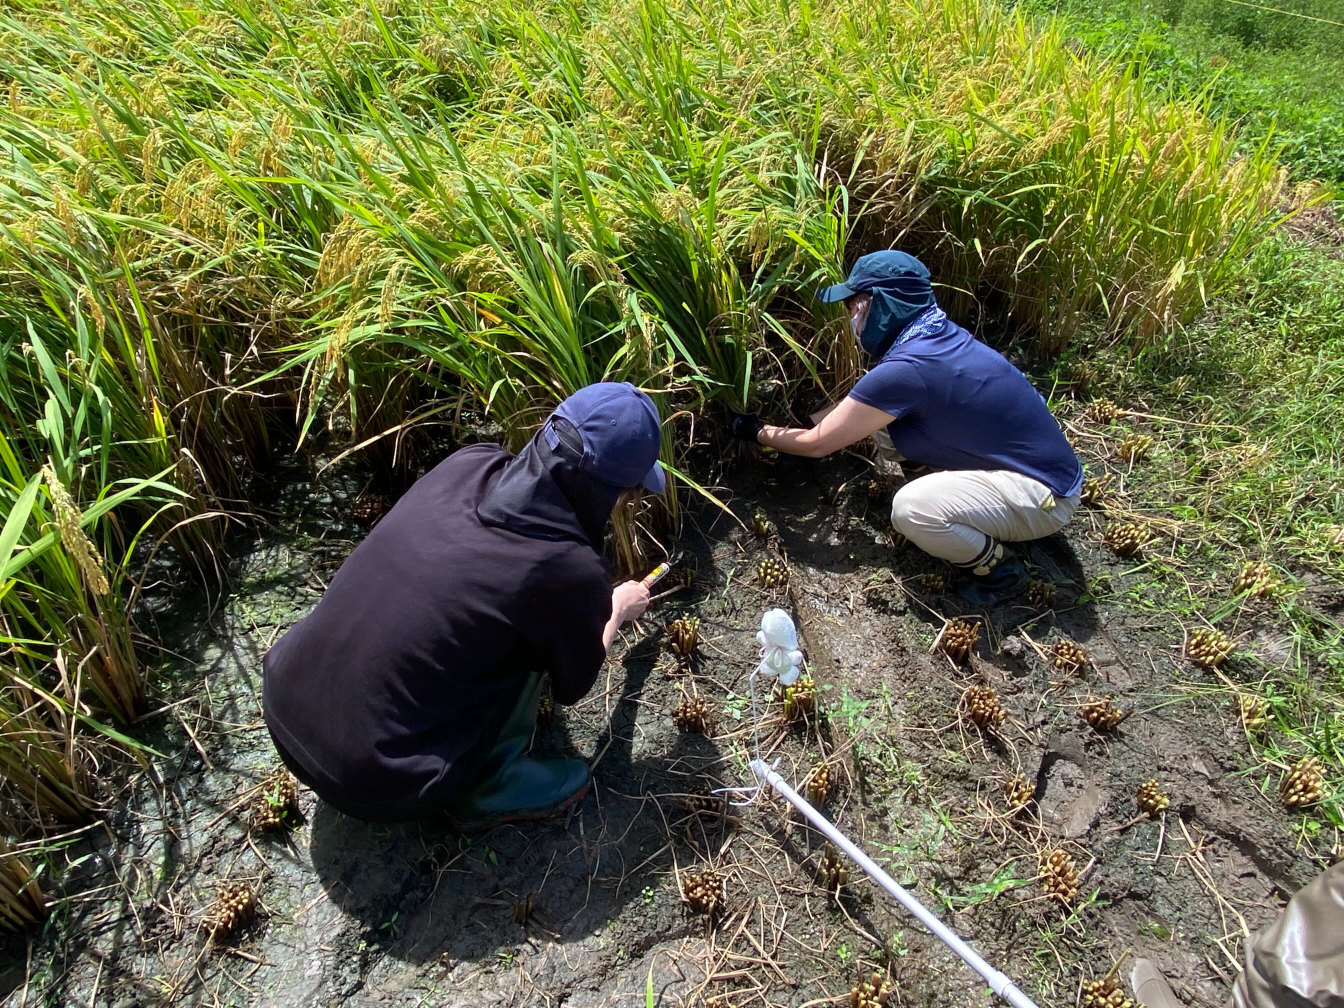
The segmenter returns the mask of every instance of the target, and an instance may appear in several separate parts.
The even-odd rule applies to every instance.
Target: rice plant
[[[1279,169],[1264,148],[1236,155],[1229,130],[1189,107],[1150,97],[1134,72],[1074,54],[1057,24],[1035,25],[984,0],[840,0],[829,6],[591,0],[337,4],[123,3],[23,0],[0,11],[0,506],[3,524],[0,632],[16,664],[1,675],[11,787],[58,819],[82,816],[89,803],[72,754],[84,729],[132,720],[144,707],[146,689],[132,645],[130,572],[139,546],[166,541],[187,561],[208,562],[224,513],[242,510],[246,473],[274,453],[318,443],[406,464],[423,430],[496,423],[517,449],[561,397],[594,380],[629,380],[651,392],[667,420],[663,458],[676,468],[675,418],[711,403],[778,406],[803,389],[829,393],[851,381],[858,361],[843,324],[810,296],[868,248],[898,243],[930,261],[948,309],[1056,354],[1090,317],[1137,343],[1159,339],[1231,281],[1246,250],[1272,227],[1284,199]],[[622,503],[614,545],[621,568],[641,568],[641,538],[658,537],[676,520],[676,498]]]

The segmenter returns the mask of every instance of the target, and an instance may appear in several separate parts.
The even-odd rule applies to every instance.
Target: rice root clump
[[[1113,976],[1109,976],[1098,980],[1083,982],[1081,1004],[1086,1008],[1137,1008],[1136,1003],[1126,995],[1123,989]]]
[[[695,571],[688,567],[675,567],[668,575],[666,580],[670,588],[678,588],[684,590],[692,589],[694,583]]]
[[[671,710],[671,717],[679,729],[683,731],[704,734],[709,731],[711,717],[709,708],[704,699],[698,695],[687,698]]]
[[[252,824],[254,829],[261,831],[276,829],[292,821],[298,814],[298,793],[296,781],[286,768],[280,766],[263,780],[252,813]]]
[[[1108,425],[1114,422],[1119,415],[1120,409],[1114,401],[1107,398],[1098,398],[1090,403],[1085,411],[1085,416],[1092,422],[1103,425]]]
[[[891,486],[883,481],[874,479],[869,481],[866,486],[867,496],[872,500],[879,501],[884,499],[891,493]]]
[[[1029,605],[1035,608],[1041,608],[1050,604],[1053,600],[1056,590],[1056,585],[1052,582],[1033,578],[1028,584],[1026,597]]]
[[[550,724],[553,720],[555,715],[555,705],[552,697],[548,695],[543,695],[539,698],[538,705],[538,714],[537,719],[539,724],[546,725]]]
[[[1264,731],[1268,723],[1269,705],[1265,699],[1249,694],[1240,695],[1238,706],[1243,722],[1247,731],[1252,734],[1258,734]]]
[[[1170,805],[1170,795],[1161,789],[1156,779],[1150,779],[1139,785],[1136,795],[1136,802],[1139,813],[1155,817]]]
[[[1234,580],[1233,594],[1239,596],[1244,594],[1254,598],[1267,598],[1272,596],[1281,586],[1272,569],[1266,562],[1247,562]]]
[[[1235,644],[1223,633],[1217,629],[1200,627],[1191,632],[1187,641],[1185,651],[1186,657],[1197,666],[1210,669],[1219,668],[1235,648]]]
[[[683,871],[681,878],[683,903],[693,912],[712,917],[722,906],[725,899],[725,881],[723,876],[712,868],[706,867],[699,872]]]
[[[1131,522],[1122,522],[1111,525],[1105,532],[1104,541],[1118,556],[1127,557],[1136,554],[1151,538],[1149,531],[1141,525]]]
[[[815,684],[810,676],[804,675],[793,683],[783,688],[782,714],[785,723],[792,723],[809,717],[814,713],[816,704],[816,693]]]
[[[1005,795],[1009,813],[1015,813],[1024,809],[1033,801],[1035,793],[1035,787],[1033,783],[1027,781],[1022,774],[1018,774],[1012,780],[1005,782],[1003,790]]]
[[[980,627],[978,623],[957,618],[952,618],[946,624],[941,637],[940,645],[945,654],[955,662],[965,661],[973,651],[978,641]]]
[[[534,898],[532,894],[528,894],[525,899],[513,905],[513,917],[516,923],[521,925],[525,925],[531,917],[533,910]]]
[[[1080,503],[1087,507],[1099,507],[1103,505],[1109,493],[1113,475],[1108,473],[1100,477],[1085,479],[1080,494]]]
[[[850,990],[851,1008],[885,1008],[894,989],[879,973],[875,972],[866,980],[862,981]]]
[[[909,542],[908,537],[893,527],[888,531],[893,549],[900,549],[906,546]]]
[[[1119,444],[1117,448],[1117,455],[1125,463],[1132,464],[1142,461],[1150,455],[1153,445],[1153,439],[1146,435],[1132,433],[1126,436]]]
[[[816,870],[817,881],[822,888],[831,893],[837,893],[848,882],[848,871],[832,844],[828,843],[823,846]]]
[[[350,512],[355,521],[366,527],[370,527],[377,523],[387,511],[387,500],[380,494],[362,494],[353,501],[350,506]]]
[[[1095,730],[1102,733],[1113,731],[1133,712],[1120,710],[1113,702],[1114,697],[1109,695],[1103,698],[1090,700],[1082,704],[1079,709],[1081,717]]]
[[[936,572],[924,572],[918,575],[918,581],[922,588],[932,594],[941,594],[945,591],[946,583],[944,576]]]
[[[810,769],[803,782],[803,796],[811,804],[815,806],[822,806],[829,799],[833,784],[830,773],[829,764],[823,762],[817,764]]]
[[[254,916],[257,903],[256,893],[250,884],[240,881],[226,881],[221,884],[216,898],[202,918],[202,926],[213,940],[222,940],[231,936]]]
[[[987,729],[995,729],[1002,725],[1007,713],[1001,702],[999,695],[994,688],[989,686],[973,685],[968,688],[963,695],[963,705],[970,720],[979,727]]]
[[[759,538],[765,538],[771,532],[771,524],[765,513],[758,511],[753,515],[752,524],[752,528],[753,534]]]
[[[687,795],[682,800],[682,805],[688,814],[721,817],[728,812],[727,796],[720,794],[713,794],[707,785]]]
[[[1040,881],[1045,892],[1066,904],[1071,903],[1078,895],[1079,874],[1073,858],[1062,848],[1041,853],[1040,862]]]
[[[776,558],[770,557],[762,560],[759,564],[757,570],[758,581],[762,588],[771,588],[781,586],[787,583],[788,577],[788,569],[784,563]]]
[[[1069,638],[1062,638],[1055,643],[1051,650],[1051,667],[1073,673],[1090,660],[1090,651]]]
[[[1067,377],[1074,387],[1076,393],[1085,395],[1095,383],[1099,375],[1097,367],[1086,361],[1075,361],[1067,368]]]
[[[690,657],[698,645],[699,641],[700,618],[684,616],[672,621],[667,627],[670,647],[674,655],[679,659],[684,661]]]
[[[1314,804],[1319,801],[1322,795],[1324,780],[1323,765],[1318,757],[1308,756],[1297,762],[1284,777],[1279,787],[1279,796],[1284,805],[1290,808],[1301,808]]]

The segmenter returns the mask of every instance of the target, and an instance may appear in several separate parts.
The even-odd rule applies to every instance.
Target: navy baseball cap
[[[931,293],[930,271],[917,259],[906,253],[894,250],[884,250],[860,257],[856,262],[847,280],[843,283],[824,288],[816,294],[820,301],[829,303],[843,300],[863,291],[880,288],[906,299],[916,299]]]
[[[578,469],[603,482],[623,488],[640,485],[657,494],[665,490],[665,476],[658,459],[661,443],[661,425],[657,408],[647,395],[629,383],[602,382],[586,386],[564,400],[552,414],[571,423],[583,440],[583,456]],[[549,444],[555,449],[559,439],[548,420],[545,433]]]

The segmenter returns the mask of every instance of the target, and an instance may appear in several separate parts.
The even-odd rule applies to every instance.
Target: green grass
[[[1266,139],[1276,146],[1298,180],[1320,179],[1335,188],[1344,183],[1344,8],[1331,0],[1287,0],[1262,3],[1257,0],[1132,0],[1101,6],[1076,0],[1023,0],[1023,8],[1038,13],[1065,13],[1073,35],[1090,50],[1140,67],[1151,87],[1168,90],[1238,122],[1243,143],[1253,145]]]

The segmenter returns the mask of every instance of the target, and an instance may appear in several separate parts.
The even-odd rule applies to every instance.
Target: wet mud
[[[797,616],[817,694],[816,712],[788,724],[778,695],[758,696],[760,751],[796,783],[823,762],[833,783],[825,813],[1043,1006],[1075,1005],[1081,980],[1103,976],[1126,950],[1155,958],[1190,1005],[1220,1005],[1240,964],[1242,942],[1320,869],[1298,849],[1294,819],[1272,800],[1223,679],[1181,659],[1179,632],[1139,611],[1096,601],[1098,583],[1123,587],[1134,565],[1102,548],[1095,517],[1082,511],[1066,533],[1025,548],[1036,577],[1055,586],[1050,602],[971,612],[919,575],[951,572],[909,546],[893,546],[887,512],[896,478],[852,454],[820,463],[790,459],[734,467],[722,490],[744,525],[705,505],[687,511],[680,543],[696,576],[625,633],[588,698],[539,726],[535,752],[577,754],[594,764],[595,788],[563,818],[462,836],[441,823],[367,825],[336,813],[304,789],[285,829],[259,832],[250,819],[258,785],[277,763],[259,714],[261,654],[310,607],[363,531],[350,506],[366,496],[355,477],[287,483],[277,526],[239,553],[223,597],[157,599],[159,631],[175,643],[162,671],[159,707],[136,731],[155,750],[102,822],[62,847],[60,892],[74,897],[42,935],[7,944],[3,1005],[567,1005],[849,1005],[851,986],[876,970],[894,986],[891,1005],[990,1005],[985,985],[854,868],[836,893],[817,877],[823,844],[777,797],[766,793],[740,809],[717,806],[704,792],[754,783],[746,765],[755,744],[748,676],[758,657],[754,634],[764,609],[781,604]],[[199,926],[221,879],[248,881],[260,898],[256,916],[230,937],[211,942]],[[1065,849],[1082,873],[1071,903],[1046,896],[1037,878],[1042,853]],[[681,899],[687,874],[711,867],[725,879],[723,900],[711,917],[691,911]],[[959,615],[981,626],[969,659],[955,663],[933,646],[945,619]],[[997,730],[975,727],[961,702],[969,685],[993,686],[1008,712]],[[688,662],[671,654],[665,625],[680,614],[700,617],[700,646]],[[1129,715],[1114,732],[1097,733],[1080,719],[1079,704],[1105,695]],[[1171,793],[1166,814],[1137,821],[1136,789],[1154,777]],[[698,695],[713,715],[706,733],[678,729],[671,709]],[[1062,637],[1088,648],[1091,660],[1075,670],[1052,667],[1049,649]],[[763,588],[757,565],[772,556],[788,562],[787,584]],[[1012,812],[1003,786],[1020,775],[1033,801]],[[772,524],[764,537],[749,528],[758,509]]]

